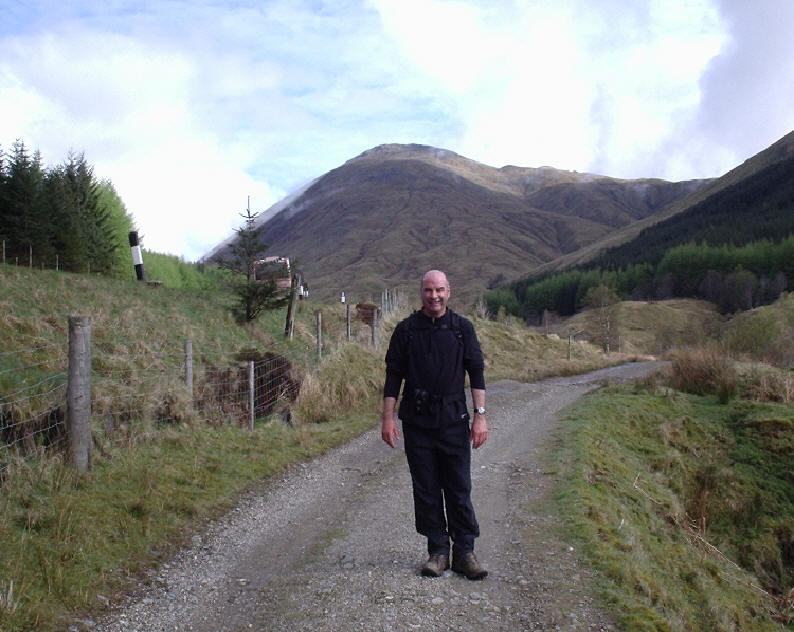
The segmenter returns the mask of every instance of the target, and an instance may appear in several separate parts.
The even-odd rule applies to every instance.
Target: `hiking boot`
[[[487,577],[488,571],[480,565],[472,551],[464,554],[453,554],[452,569],[454,572],[462,574],[469,580],[479,580]]]
[[[431,554],[428,560],[421,569],[421,575],[428,577],[438,577],[442,576],[444,571],[449,568],[448,555],[435,553],[436,554]]]

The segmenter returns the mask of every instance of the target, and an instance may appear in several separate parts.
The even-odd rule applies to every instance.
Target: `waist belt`
[[[430,393],[421,389],[414,389],[409,400],[412,405],[412,415],[420,418],[431,419],[435,420],[433,425],[437,425],[441,414],[448,404],[456,402],[465,402],[465,394],[463,390],[452,393],[444,394]]]

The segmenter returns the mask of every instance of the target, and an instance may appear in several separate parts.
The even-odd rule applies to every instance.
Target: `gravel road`
[[[618,629],[592,596],[592,572],[579,561],[577,551],[562,538],[550,493],[555,478],[544,470],[558,411],[606,380],[634,379],[655,369],[658,364],[647,362],[609,368],[585,375],[530,384],[502,381],[488,384],[489,441],[472,456],[473,500],[481,528],[476,552],[491,574],[483,581],[473,582],[448,571],[442,578],[422,578],[418,572],[425,558],[425,540],[414,531],[410,480],[402,445],[393,451],[380,440],[379,430],[373,430],[314,461],[300,465],[245,496],[235,508],[171,560],[154,569],[126,603],[116,607],[102,622],[78,621],[70,630],[113,632],[194,631],[198,632],[279,631],[311,630],[316,632],[445,630],[512,631],[574,631]]]

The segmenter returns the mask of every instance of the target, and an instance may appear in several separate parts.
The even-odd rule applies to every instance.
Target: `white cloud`
[[[281,195],[375,145],[387,142],[418,142],[442,147],[491,165],[552,166],[626,177],[656,176],[677,179],[718,175],[791,130],[794,95],[794,45],[786,30],[794,14],[790,0],[644,0],[629,3],[622,0],[352,0],[321,4],[310,0],[275,0],[243,6],[219,1],[131,4],[119,0],[68,2],[33,0],[0,10],[0,141],[6,149],[16,137],[41,150],[46,162],[61,162],[70,149],[83,151],[99,177],[111,179],[136,220],[149,248],[197,258],[237,227],[248,194],[255,210],[265,209]]]
[[[642,157],[670,135],[680,114],[697,106],[699,100],[698,77],[722,44],[721,27],[716,11],[706,2],[648,2],[635,4],[578,2],[498,3],[446,2],[442,0],[372,0],[379,9],[387,32],[399,43],[406,58],[437,87],[438,98],[449,102],[449,111],[462,120],[463,131],[455,150],[496,166],[506,163],[529,166],[551,165],[563,168],[591,169],[622,176],[665,175],[666,165],[650,164]],[[640,171],[651,167],[656,173]]]
[[[713,60],[702,77],[703,100],[696,118],[686,133],[703,138],[730,157],[724,168],[732,167],[780,138],[783,132],[794,130],[794,40],[791,36],[791,26],[794,22],[794,4],[788,0],[763,0],[757,4],[733,0],[721,0],[717,3],[728,27],[729,39],[721,55]]]
[[[251,195],[264,208],[276,201],[280,192],[246,174],[246,165],[260,154],[242,138],[228,137],[224,127],[214,130],[196,97],[209,92],[234,100],[254,88],[260,90],[270,82],[263,73],[248,83],[241,68],[221,59],[211,68],[200,67],[195,58],[169,47],[161,47],[131,37],[79,28],[67,32],[6,39],[2,47],[1,119],[13,123],[5,128],[43,152],[46,161],[59,162],[70,149],[83,150],[98,176],[111,179],[142,232],[146,248],[197,257],[231,232],[241,221],[236,212],[245,206],[246,195]],[[217,84],[210,92],[202,82],[208,78]],[[14,139],[4,138],[6,146]]]

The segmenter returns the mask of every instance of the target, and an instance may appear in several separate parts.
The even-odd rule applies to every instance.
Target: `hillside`
[[[532,274],[484,295],[489,308],[494,313],[502,306],[509,312],[529,319],[540,318],[546,310],[567,317],[582,308],[588,291],[599,285],[608,285],[624,298],[641,299],[697,298],[713,302],[722,313],[731,313],[773,302],[783,291],[790,290],[794,272],[794,143],[794,132],[720,179],[669,205],[656,215],[638,221],[612,234],[609,240],[600,240],[568,256],[539,267]],[[633,238],[608,248],[619,236],[626,237],[636,232]],[[660,219],[672,209],[678,209],[674,215]]]
[[[466,304],[487,288],[528,274],[540,265],[576,251],[626,225],[650,216],[702,186],[706,181],[671,183],[659,180],[623,180],[550,168],[490,167],[445,150],[417,145],[384,145],[367,151],[326,174],[274,209],[266,212],[259,230],[271,253],[298,260],[314,297],[332,299],[343,289],[355,300],[376,298],[384,287],[403,287],[412,292],[420,272],[437,266],[448,271],[458,301]],[[207,256],[222,253],[226,244],[221,244]]]
[[[642,232],[646,230],[647,243],[653,243],[656,234],[649,228],[688,209],[704,204],[710,197],[714,200],[727,189],[739,192],[746,182],[763,180],[763,173],[774,173],[777,165],[794,161],[794,132],[791,132],[765,149],[722,176],[707,183],[673,202],[654,215],[644,218],[613,232],[573,253],[566,254],[555,260],[542,265],[533,271],[532,275],[538,277],[590,261],[608,249],[615,248],[632,241]]]
[[[623,353],[662,355],[671,348],[701,345],[709,338],[716,337],[723,320],[712,303],[691,299],[672,299],[664,301],[622,301],[618,306],[615,316],[619,337],[614,344]],[[553,330],[563,338],[570,332],[578,332],[578,338],[593,340],[598,336],[598,322],[591,310],[584,310],[554,326]]]
[[[733,184],[726,186],[682,212],[641,231],[634,239],[622,245],[605,251],[591,262],[596,266],[623,266],[639,263],[658,263],[669,248],[689,242],[696,242],[716,246],[727,244],[738,246],[764,239],[775,242],[794,232],[794,153],[756,172]]]

